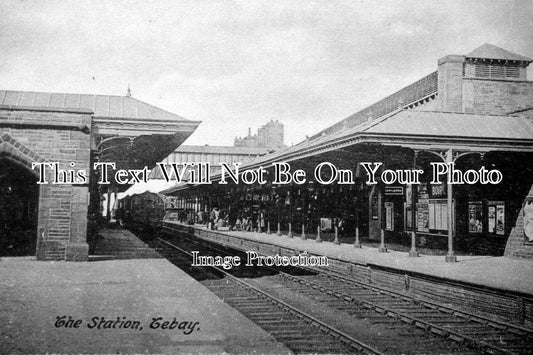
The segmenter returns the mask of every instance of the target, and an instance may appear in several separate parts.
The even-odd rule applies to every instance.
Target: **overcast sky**
[[[485,43],[490,43],[533,59],[533,1],[521,1],[232,1],[10,1],[0,0],[0,89],[57,92],[124,95],[129,84],[134,97],[190,119],[204,121],[185,144],[233,145],[233,137],[246,135],[248,126],[254,131],[269,120],[278,120],[285,124],[285,144],[294,144],[366,106],[436,70],[438,58],[448,54],[465,54]]]

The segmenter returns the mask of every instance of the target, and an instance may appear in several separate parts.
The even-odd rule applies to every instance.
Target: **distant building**
[[[283,124],[277,121],[271,121],[259,128],[257,134],[252,136],[251,134],[251,130],[249,127],[248,136],[246,137],[236,137],[234,141],[234,146],[237,147],[266,148],[279,148],[284,146],[284,128]]]

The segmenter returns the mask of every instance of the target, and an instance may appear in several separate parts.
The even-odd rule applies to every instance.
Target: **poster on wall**
[[[502,204],[498,204],[496,207],[496,234],[500,235],[504,235],[505,233],[505,206]]]
[[[496,207],[494,206],[489,206],[488,209],[488,233],[495,233],[496,221]]]
[[[428,220],[428,225],[429,229],[433,230],[437,229],[436,225],[436,221],[434,217],[435,215],[435,204],[431,203],[429,203],[428,206],[428,216],[430,217]]]
[[[440,229],[443,230],[447,231],[448,229],[448,209],[447,204],[446,202],[442,202],[439,204],[440,208],[440,218],[441,224]],[[453,212],[453,207],[452,210]]]
[[[418,186],[418,198],[421,199],[425,199],[429,198],[429,196],[427,190],[427,186],[423,184],[419,185]]]
[[[428,200],[428,221],[429,229],[433,231],[447,231],[448,227],[448,214],[447,201],[439,199],[440,200]]]
[[[468,212],[469,210],[469,220],[468,229],[469,233],[482,233],[482,219],[483,221],[482,205],[481,201],[474,201],[469,203]]]
[[[429,232],[429,208],[427,203],[417,203],[417,208],[416,219],[417,231],[422,232]]]
[[[394,229],[394,206],[393,202],[385,202],[386,223],[385,229],[389,231],[393,231]]]

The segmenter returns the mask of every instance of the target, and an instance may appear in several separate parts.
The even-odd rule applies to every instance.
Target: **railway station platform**
[[[88,262],[36,261],[34,257],[1,257],[0,262],[0,353],[236,353],[291,353],[284,346],[278,343],[267,333],[226,304],[206,288],[152,250],[147,250],[145,245],[126,230],[105,230],[100,232],[103,238],[97,249],[101,254]],[[112,258],[110,246],[116,256]]]
[[[264,233],[240,231],[216,231],[210,231],[211,232],[282,247],[300,251],[306,251],[311,254],[328,256],[328,258],[365,265],[369,265],[405,271],[486,287],[519,292],[533,296],[533,261],[529,259],[524,259],[504,257],[461,255],[457,256],[458,262],[453,263],[445,262],[445,257],[440,255],[421,255],[417,257],[410,257],[408,252],[390,250],[385,253],[379,252],[377,248],[363,245],[362,248],[354,248],[353,244],[342,243],[338,245],[331,242],[316,243],[315,236],[311,235],[304,240],[297,234],[290,238],[286,235],[279,236],[274,232],[270,234]],[[204,226],[194,225],[195,229],[208,231]],[[169,224],[180,224],[173,222],[165,222]]]

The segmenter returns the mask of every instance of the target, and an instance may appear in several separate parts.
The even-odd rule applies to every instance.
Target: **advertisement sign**
[[[482,205],[481,201],[474,201],[469,203],[468,212],[469,210],[469,223],[468,227],[469,233],[482,233],[482,222],[483,220]]]
[[[389,231],[393,231],[394,229],[394,206],[393,202],[385,202],[385,206],[386,222],[385,229]]]
[[[496,234],[500,235],[504,235],[505,231],[505,206],[502,204],[498,204],[496,207]]]
[[[417,203],[416,220],[417,231],[420,232],[429,232],[429,207],[427,203]]]
[[[488,209],[488,233],[492,234],[503,235],[505,234],[505,205],[503,201],[487,201]]]

